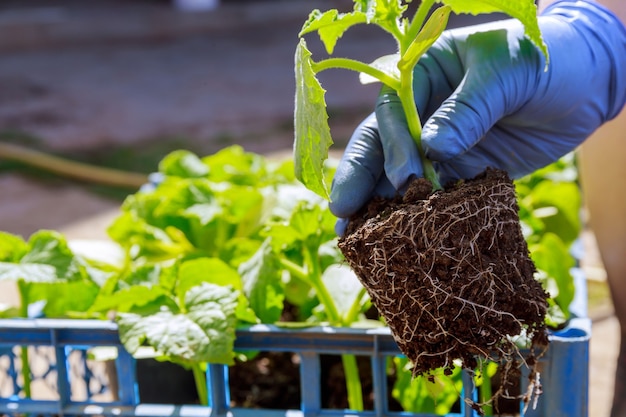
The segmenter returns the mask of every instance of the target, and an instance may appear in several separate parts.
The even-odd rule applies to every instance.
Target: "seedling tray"
[[[387,401],[386,358],[401,354],[388,329],[365,330],[319,327],[297,330],[287,330],[270,326],[258,325],[238,332],[236,347],[242,350],[285,351],[298,353],[301,357],[300,372],[303,389],[301,410],[261,410],[229,407],[229,388],[227,367],[220,365],[211,365],[207,371],[210,407],[144,404],[138,396],[135,374],[135,360],[122,348],[115,323],[87,320],[68,320],[36,319],[32,320],[0,320],[0,346],[4,352],[17,346],[48,346],[53,349],[57,364],[65,364],[56,368],[57,399],[35,400],[20,398],[19,394],[0,398],[0,414],[14,416],[32,413],[39,415],[158,416],[261,416],[265,417],[284,416],[294,417],[325,416],[419,416],[426,417],[431,415],[390,412]],[[566,328],[552,334],[550,348],[543,360],[542,382],[545,393],[539,398],[536,409],[529,409],[524,416],[587,416],[588,367],[590,320],[585,318],[574,318]],[[361,412],[321,409],[320,355],[349,353],[371,357],[376,410]],[[72,399],[73,380],[70,376],[68,359],[70,351],[90,348],[97,346],[112,346],[118,349],[116,364],[118,373],[119,401],[105,402],[90,399],[79,401]],[[476,396],[470,377],[465,375],[463,395]],[[474,416],[471,408],[462,406],[460,412],[448,416]]]

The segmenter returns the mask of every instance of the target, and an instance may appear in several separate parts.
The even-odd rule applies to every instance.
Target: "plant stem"
[[[324,307],[328,316],[330,324],[334,326],[342,326],[342,320],[332,297],[328,291],[321,278],[321,272],[318,260],[318,255],[317,251],[307,247],[305,250],[305,261],[308,267],[309,275],[309,281],[313,287],[321,303]]]
[[[420,119],[415,102],[413,88],[413,68],[401,70],[401,87],[397,92],[403,108],[407,121],[408,128],[411,135],[415,141],[424,170],[424,177],[431,182],[434,190],[442,189],[438,176],[430,160],[425,157],[421,141],[422,128]]]
[[[485,403],[491,399],[493,395],[492,392],[492,386],[491,379],[488,374],[488,370],[489,362],[483,361],[480,366],[480,371],[482,378],[482,382],[479,388],[479,403]],[[483,406],[483,411],[485,416],[493,416],[493,408],[490,403]]]
[[[357,319],[362,307],[362,302],[363,298],[366,294],[366,288],[362,287],[359,292],[346,316],[343,318],[344,323],[348,324],[354,323]]]
[[[324,307],[329,319],[331,325],[338,326],[345,324],[330,294],[321,277],[321,269],[319,263],[319,256],[316,249],[310,247],[306,247],[304,255],[305,261],[309,271],[309,281],[315,290],[320,302]],[[358,411],[363,411],[363,404],[361,383],[355,355],[343,354],[342,359],[344,369],[349,408]]]
[[[422,0],[400,44],[400,49],[401,55],[405,55],[404,54],[423,26],[427,16],[429,12],[434,4],[435,0]]]
[[[208,391],[207,386],[206,373],[203,368],[205,364],[194,363],[192,366],[192,369],[196,387],[199,399],[201,405],[208,405]]]
[[[293,262],[288,259],[280,257],[279,260],[280,265],[289,272],[292,276],[305,282],[311,284],[310,280],[305,270],[299,265]]]
[[[348,397],[348,402],[350,409],[358,411],[363,411],[364,407],[363,405],[362,388],[359,376],[359,371],[356,356],[352,354],[344,354],[342,357],[342,361],[346,382]]]
[[[28,346],[21,346],[22,375],[24,380],[23,385],[24,394],[26,398],[31,398],[32,393],[31,392],[31,383],[32,383],[30,367],[29,360]]]
[[[21,346],[20,352],[22,365],[23,388],[24,394],[26,398],[31,398],[32,394],[31,389],[32,380],[29,358],[28,346]],[[20,316],[24,318],[28,318],[28,302],[26,294],[27,292],[25,281],[20,279],[17,284],[20,298]],[[58,366],[65,366],[62,364]]]
[[[383,83],[397,91],[400,87],[400,82],[386,73],[373,67],[372,66],[356,60],[347,58],[328,58],[317,62],[313,62],[312,65],[314,72],[318,73],[325,70],[333,68],[340,68],[365,73],[379,80]]]

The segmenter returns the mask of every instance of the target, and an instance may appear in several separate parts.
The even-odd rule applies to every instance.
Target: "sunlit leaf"
[[[317,31],[325,47],[328,54],[332,54],[338,40],[347,29],[357,24],[367,22],[367,14],[356,11],[348,13],[340,13],[334,9],[329,10],[323,13],[316,9],[311,12],[308,19],[304,24],[299,34],[301,36],[312,32]]]
[[[296,177],[308,188],[328,200],[329,196],[324,176],[324,162],[328,157],[328,150],[333,143],[328,122],[325,99],[325,92],[317,80],[310,61],[311,53],[307,48],[305,41],[301,39],[296,50],[295,63],[296,86],[294,122],[295,130],[294,155]]]
[[[235,337],[235,328],[237,320],[235,313],[237,308],[239,292],[231,288],[208,283],[204,283],[189,290],[185,298],[186,313],[176,313],[166,309],[152,315],[144,316],[128,313],[120,314],[118,320],[120,339],[130,354],[137,352],[141,346],[151,346],[158,352],[169,357],[175,361],[183,363],[210,363],[233,364],[233,348]]]
[[[520,0],[516,1],[506,0],[437,0],[437,2],[442,3],[451,7],[453,12],[457,14],[472,14],[474,15],[501,12],[506,14],[521,21],[525,28],[525,32],[528,37],[543,53],[548,60],[548,51],[541,34],[537,19],[537,8],[534,0]]]

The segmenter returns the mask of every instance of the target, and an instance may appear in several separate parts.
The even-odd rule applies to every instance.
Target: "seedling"
[[[544,350],[548,342],[544,324],[548,306],[546,293],[534,278],[535,266],[530,258],[520,225],[514,185],[505,172],[489,170],[477,178],[443,190],[431,162],[425,158],[421,143],[421,122],[413,96],[413,71],[420,58],[444,31],[451,13],[480,13],[503,12],[521,21],[530,40],[548,56],[539,31],[535,4],[531,0],[499,1],[441,0],[442,6],[433,9],[436,0],[422,1],[411,18],[404,17],[409,5],[400,0],[354,0],[354,11],[347,13],[313,11],[302,28],[296,54],[295,144],[294,149],[296,176],[306,187],[328,199],[329,195],[323,169],[332,142],[322,87],[316,77],[319,72],[335,67],[360,72],[362,82],[377,80],[397,93],[423,165],[425,178],[411,184],[405,196],[391,201],[373,199],[364,211],[353,216],[346,234],[339,241],[339,247],[367,290],[373,302],[389,326],[399,347],[412,363],[414,375],[426,375],[442,367],[451,375],[452,362],[460,359],[464,368],[472,373],[483,359],[502,363],[502,388],[488,399],[467,404],[479,412],[496,398],[505,395],[523,363],[530,367],[529,389],[523,398],[527,402],[540,392],[534,349]],[[397,44],[398,53],[377,58],[371,65],[347,58],[330,58],[314,61],[303,36],[316,31],[331,57],[336,43],[349,27],[362,23],[374,24],[393,36]],[[529,336],[531,351],[529,361],[520,360],[519,348],[512,339],[523,333]],[[434,196],[432,190],[442,190]]]
[[[436,188],[440,188],[438,179],[430,161],[424,158],[421,146],[421,120],[414,102],[413,86],[413,70],[419,59],[440,36],[446,27],[450,13],[475,15],[484,13],[503,12],[521,21],[530,40],[547,55],[547,49],[542,40],[536,16],[536,6],[532,0],[423,0],[411,18],[404,16],[411,0],[354,0],[354,11],[341,13],[334,9],[324,12],[313,10],[299,33],[300,39],[295,55],[295,68],[296,86],[294,122],[295,126],[294,160],[297,178],[307,187],[325,198],[329,198],[326,181],[323,175],[323,166],[332,143],[325,100],[325,92],[317,78],[317,74],[325,70],[340,68],[359,72],[363,83],[379,81],[396,91],[402,103],[410,132],[422,157],[426,177]],[[393,37],[397,44],[397,53],[380,57],[370,64],[348,58],[330,57],[315,62],[303,36],[317,31],[329,55],[333,54],[337,42],[347,30],[358,24],[370,24],[378,26]],[[434,8],[436,2],[443,6]]]

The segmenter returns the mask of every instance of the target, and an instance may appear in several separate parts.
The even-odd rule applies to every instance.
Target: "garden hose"
[[[123,171],[109,168],[99,167],[51,155],[14,144],[0,142],[0,159],[10,160],[18,162],[50,172],[62,176],[82,181],[117,187],[136,189],[147,183],[148,179],[147,175],[139,173]]]

